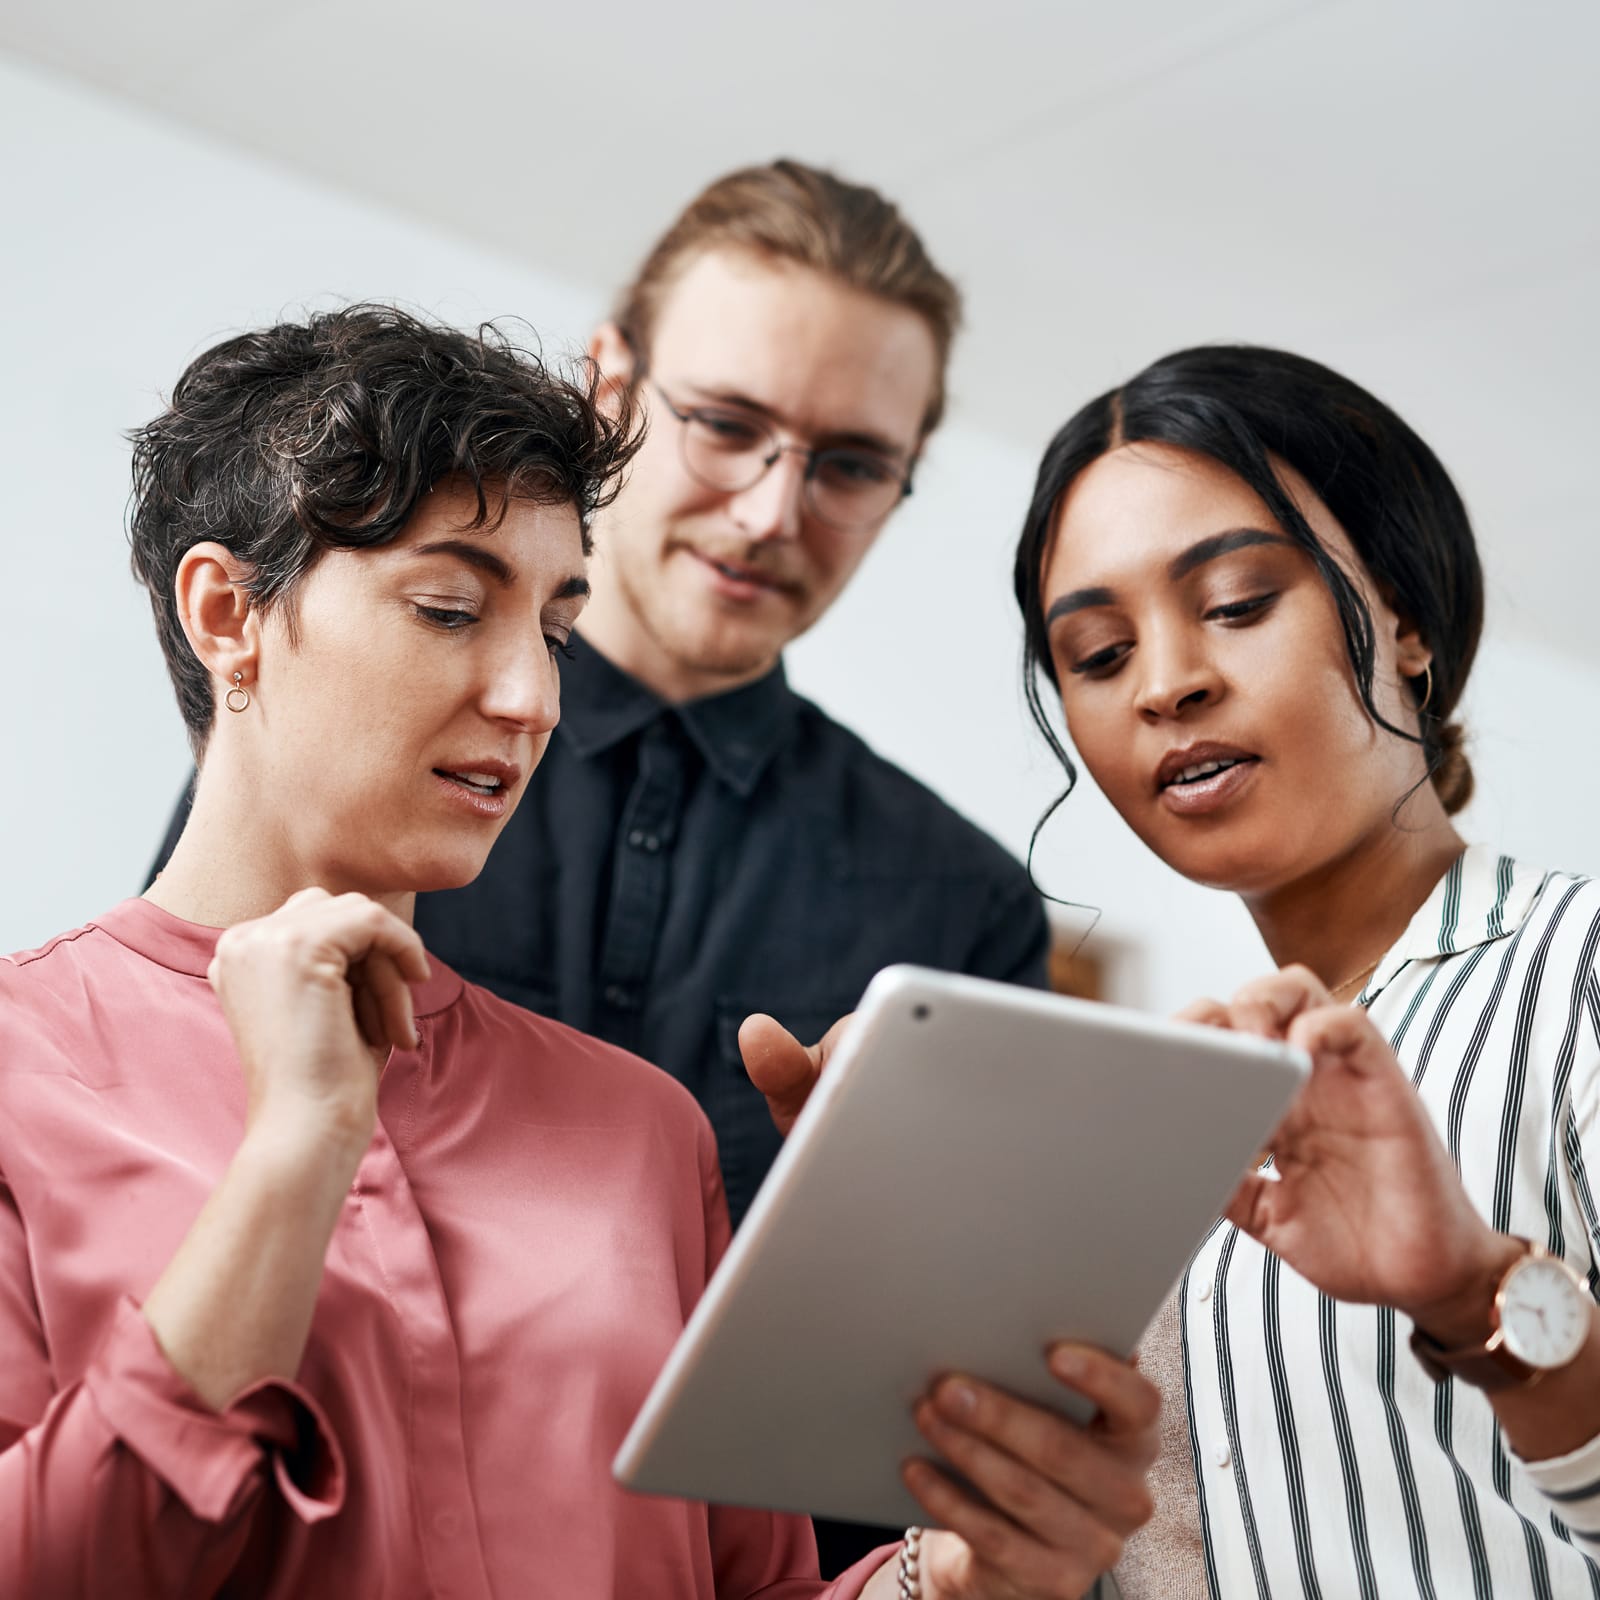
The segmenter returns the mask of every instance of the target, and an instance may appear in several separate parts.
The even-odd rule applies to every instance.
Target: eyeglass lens
[[[861,526],[888,514],[904,493],[904,469],[884,455],[867,449],[841,446],[818,449],[812,456],[803,489],[808,507],[820,520],[842,527]],[[784,448],[775,432],[757,420],[737,412],[701,408],[687,414],[681,435],[685,466],[707,486],[737,493],[757,483]]]

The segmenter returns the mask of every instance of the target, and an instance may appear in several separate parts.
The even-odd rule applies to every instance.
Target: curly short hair
[[[360,304],[233,337],[204,352],[182,373],[165,412],[129,434],[135,450],[128,527],[134,573],[149,591],[163,651],[194,752],[202,752],[216,711],[212,683],[184,634],[173,589],[178,566],[190,547],[214,539],[246,566],[249,603],[263,611],[286,604],[292,637],[294,591],[325,550],[381,547],[399,536],[429,491],[448,478],[477,491],[477,527],[497,525],[511,498],[577,507],[588,553],[590,516],[613,497],[641,438],[635,412],[625,395],[608,394],[604,409],[598,402],[599,374],[586,362],[562,376],[491,323],[470,334],[382,305]]]

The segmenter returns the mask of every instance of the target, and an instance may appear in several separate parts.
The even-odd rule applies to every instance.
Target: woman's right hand
[[[390,1046],[410,1050],[416,1041],[410,984],[424,981],[430,971],[422,942],[413,928],[372,899],[356,893],[333,896],[317,887],[296,893],[270,915],[230,927],[220,938],[207,976],[219,998],[243,1066],[248,1094],[247,1130],[267,1129],[292,1141],[319,1144],[329,1139],[360,1157],[375,1123],[377,1071]]]

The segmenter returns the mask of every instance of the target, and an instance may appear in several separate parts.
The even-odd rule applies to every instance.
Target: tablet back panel
[[[926,1519],[898,1478],[900,1460],[929,1450],[911,1422],[910,1407],[936,1375],[958,1369],[1065,1412],[1074,1398],[1048,1375],[1041,1352],[1063,1337],[1131,1351],[1305,1075],[1304,1056],[1261,1041],[975,979],[898,966],[879,974],[628,1435],[613,1469],[627,1487],[705,1500],[897,1525]]]

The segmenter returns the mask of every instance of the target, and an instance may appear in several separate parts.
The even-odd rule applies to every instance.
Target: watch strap
[[[1486,1392],[1529,1386],[1543,1376],[1543,1369],[1534,1367],[1505,1349],[1502,1330],[1497,1327],[1487,1341],[1453,1349],[1447,1348],[1418,1328],[1413,1329],[1410,1340],[1411,1350],[1428,1375],[1437,1383],[1453,1376]]]

